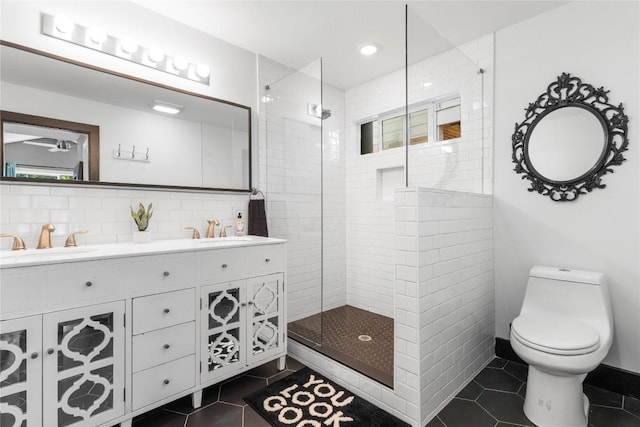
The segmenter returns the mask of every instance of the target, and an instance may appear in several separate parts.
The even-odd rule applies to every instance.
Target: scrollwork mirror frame
[[[516,165],[514,169],[516,173],[523,174],[522,179],[530,181],[530,192],[535,191],[544,196],[548,196],[554,201],[572,201],[596,188],[606,188],[601,178],[608,172],[613,172],[612,166],[619,166],[625,159],[622,153],[628,149],[628,116],[624,114],[622,103],[617,106],[609,103],[608,92],[603,87],[597,88],[568,73],[562,73],[537,99],[526,108],[524,121],[515,124],[515,130],[512,136],[512,160]],[[555,181],[540,174],[532,164],[528,152],[529,142],[532,132],[537,124],[550,113],[564,107],[577,107],[585,109],[595,115],[603,126],[605,142],[599,159],[587,172],[570,180],[562,181]]]

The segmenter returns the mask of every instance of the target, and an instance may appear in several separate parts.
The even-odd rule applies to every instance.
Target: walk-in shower
[[[438,352],[438,356],[464,370],[481,362],[460,360],[462,351],[438,335],[468,301],[447,287],[467,280],[466,265],[461,265],[458,272],[431,265],[456,252],[448,246],[462,244],[466,235],[483,239],[492,235],[454,222],[480,213],[475,207],[450,213],[463,216],[442,224],[438,222],[459,194],[482,194],[491,193],[491,145],[485,142],[490,135],[490,97],[484,96],[491,83],[481,71],[483,63],[492,64],[493,40],[490,36],[456,47],[418,14],[407,15],[407,45],[385,46],[385,52],[396,49],[402,54],[387,56],[389,72],[348,88],[336,88],[324,74],[324,57],[296,71],[263,57],[259,58],[261,92],[260,119],[260,182],[266,191],[270,235],[288,240],[287,315],[290,348],[307,348],[364,376],[365,380],[342,377],[382,406],[412,401],[405,396],[410,387],[421,400],[422,382],[434,380],[442,387],[452,387],[462,381],[462,376],[444,380],[438,375],[423,376],[419,369],[430,368],[434,357],[422,359],[421,353],[443,346],[457,349],[454,356]],[[397,193],[406,187],[444,190],[442,197],[421,192]],[[470,322],[451,327],[471,340]],[[320,370],[321,362],[314,357],[304,361]],[[326,372],[342,375],[342,367],[325,367]],[[460,252],[475,250],[471,244]],[[454,332],[445,328],[447,339]]]

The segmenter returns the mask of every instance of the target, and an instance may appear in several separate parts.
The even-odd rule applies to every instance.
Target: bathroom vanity
[[[241,238],[159,241],[146,244],[120,244],[9,252],[0,257],[0,347],[3,359],[0,374],[0,409],[4,424],[13,418],[13,426],[28,425],[130,425],[133,417],[191,393],[194,407],[200,407],[203,388],[271,360],[278,359],[278,368],[283,370],[286,351],[286,335],[284,282],[286,273],[285,240],[249,236]]]

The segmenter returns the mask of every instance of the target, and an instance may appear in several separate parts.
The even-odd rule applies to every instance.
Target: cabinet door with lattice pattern
[[[0,322],[0,426],[7,427],[29,427],[42,425],[41,401],[42,367],[42,357],[41,353],[42,339],[42,316],[33,316]]]
[[[60,427],[75,425],[96,425],[122,415],[124,411],[124,301],[120,301],[45,314],[43,318],[43,417],[45,424]]]
[[[245,322],[246,314],[245,280],[240,280],[202,287],[202,307],[201,328],[203,335],[201,346],[201,383],[225,376],[230,372],[242,369],[246,363],[246,352],[244,348],[246,340]]]
[[[279,353],[284,349],[284,331],[285,325],[283,316],[284,312],[283,274],[274,274],[250,279],[247,282],[247,302],[248,306],[247,321],[248,333],[250,334],[248,344],[249,349],[247,363],[250,364]]]

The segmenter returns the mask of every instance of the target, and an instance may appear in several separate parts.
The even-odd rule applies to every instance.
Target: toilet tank
[[[608,288],[605,276],[601,273],[552,267],[534,266],[530,271],[529,278],[520,314],[525,314],[533,312],[547,312],[570,316],[576,320],[580,319],[588,323],[607,319],[612,322],[611,311]]]

